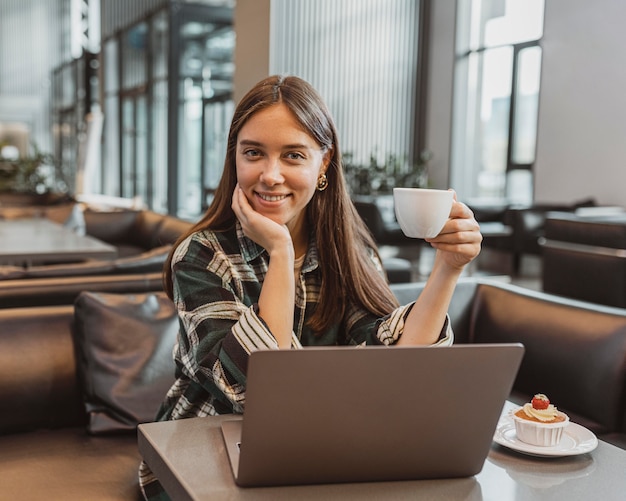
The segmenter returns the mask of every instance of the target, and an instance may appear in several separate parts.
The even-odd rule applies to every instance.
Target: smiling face
[[[318,178],[321,173],[325,172],[330,155],[303,129],[286,105],[279,103],[257,112],[243,125],[237,137],[236,156],[236,169],[238,183],[252,206],[256,211],[280,224],[286,224],[293,237],[305,238],[307,231],[305,224],[305,208],[315,193]]]

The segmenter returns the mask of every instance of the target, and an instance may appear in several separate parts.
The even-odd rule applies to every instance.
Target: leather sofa
[[[374,198],[356,197],[353,201],[356,210],[367,226],[378,245],[394,245],[398,246],[405,245],[415,245],[417,240],[405,236],[401,229],[399,224],[395,219],[395,214],[390,217],[384,217],[380,207]]]
[[[577,214],[554,212],[549,214],[546,221],[545,236],[542,243],[543,247],[544,263],[542,274],[542,285],[544,291],[555,294],[610,306],[626,308],[626,210],[611,215],[597,216],[581,216]]]
[[[171,353],[177,330],[177,317],[173,306],[163,292],[134,294],[82,293],[74,305],[0,309],[0,464],[0,487],[3,499],[140,500],[137,475],[140,459],[136,439],[136,423],[152,420],[163,396],[173,381],[174,369]]]
[[[118,251],[118,258],[136,256],[172,244],[185,232],[191,227],[193,223],[171,216],[154,212],[149,210],[122,210],[106,212],[87,209],[83,213],[86,233],[91,236],[117,247]]]
[[[605,440],[626,448],[626,309],[608,307],[561,297],[528,289],[502,282],[468,278],[461,280],[457,286],[449,310],[456,343],[484,343],[521,342],[527,348],[513,388],[511,399],[518,403],[527,402],[536,393],[546,393],[556,406],[570,415],[572,420],[588,428]],[[401,304],[414,299],[424,285],[419,283],[391,285]]]
[[[171,350],[177,332],[177,317],[172,304],[161,291],[135,294],[82,293],[73,305],[0,309],[0,434],[0,486],[6,499],[138,499],[137,474],[140,459],[136,442],[136,424],[150,420],[173,377]],[[458,343],[522,342],[527,349],[511,397],[516,401],[526,401],[533,393],[544,392],[575,421],[594,431],[599,437],[626,448],[625,400],[626,394],[626,310],[599,306],[532,291],[507,284],[466,279],[458,283],[449,312]],[[423,283],[391,285],[400,302],[412,301],[422,291]]]
[[[72,305],[82,291],[117,293],[137,293],[163,290],[163,276],[162,271],[157,272],[105,275],[95,275],[56,277],[34,278],[26,280],[22,279],[0,280],[0,309],[34,306]]]

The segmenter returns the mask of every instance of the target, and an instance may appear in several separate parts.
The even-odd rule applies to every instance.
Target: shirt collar
[[[266,252],[264,248],[259,245],[244,235],[243,230],[239,221],[237,219],[236,224],[236,232],[238,241],[244,260],[249,263],[257,258],[262,254]]]

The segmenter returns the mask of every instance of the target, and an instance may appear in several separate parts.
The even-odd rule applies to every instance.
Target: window
[[[523,204],[532,202],[532,172],[535,156],[539,87],[542,56],[540,42],[543,32],[544,0],[458,0],[458,14],[451,166],[452,183],[464,199],[494,199]]]

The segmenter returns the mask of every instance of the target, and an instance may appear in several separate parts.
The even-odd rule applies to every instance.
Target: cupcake
[[[532,399],[530,403],[527,403],[521,408],[512,414],[515,425],[517,438],[521,441],[534,446],[554,446],[559,444],[564,428],[569,424],[569,417],[551,404],[547,396],[543,394],[537,394]]]

